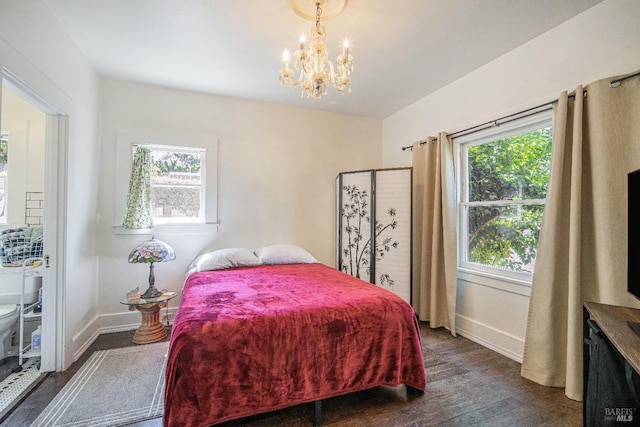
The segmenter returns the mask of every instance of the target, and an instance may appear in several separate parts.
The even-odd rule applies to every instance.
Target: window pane
[[[515,205],[506,207],[484,206],[474,206],[468,208],[468,262],[515,271],[529,273],[533,273],[543,210],[543,205]]]
[[[469,183],[469,201],[519,200],[536,199],[544,199],[549,175],[552,147],[552,132],[550,127],[531,132],[479,145],[468,147]]]
[[[155,218],[200,218],[200,198],[201,192],[200,188],[187,187],[155,186],[152,185],[151,192],[152,216]]]
[[[190,184],[201,185],[201,163],[202,155],[195,153],[184,153],[169,151],[151,150],[152,160],[152,175],[151,180],[152,184]]]

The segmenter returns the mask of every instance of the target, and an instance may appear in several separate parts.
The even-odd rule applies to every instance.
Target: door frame
[[[41,372],[64,371],[64,313],[65,301],[64,294],[66,249],[64,235],[66,220],[66,148],[68,144],[68,115],[44,98],[4,66],[1,71],[2,84],[46,114],[44,206],[45,211],[43,232],[44,254],[50,259],[43,275],[43,292]]]

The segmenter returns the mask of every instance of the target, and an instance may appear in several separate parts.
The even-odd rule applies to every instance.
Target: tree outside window
[[[466,166],[462,173],[466,186],[461,205],[464,241],[461,264],[469,268],[509,271],[529,275],[533,273],[550,169],[552,146],[552,128],[548,126],[496,140],[464,146],[462,151]]]

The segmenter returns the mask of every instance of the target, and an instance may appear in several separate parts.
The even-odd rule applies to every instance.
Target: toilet
[[[11,336],[15,328],[19,313],[18,305],[12,304],[6,304],[4,305],[0,305],[0,360],[4,358],[10,347],[11,340]]]

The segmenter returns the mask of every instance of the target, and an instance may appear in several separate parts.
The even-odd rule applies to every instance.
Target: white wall
[[[2,132],[9,132],[8,175],[8,185],[6,198],[7,208],[7,226],[25,225],[25,200],[26,192],[44,192],[44,164],[46,117],[44,113],[9,90],[2,87],[2,111],[0,115],[2,123]]]
[[[0,8],[0,66],[10,70],[60,112],[68,115],[69,125],[68,144],[62,144],[59,178],[67,184],[59,193],[60,205],[66,205],[66,217],[59,217],[61,234],[57,237],[64,246],[64,253],[57,253],[65,267],[61,273],[62,283],[57,284],[65,292],[59,296],[65,300],[65,310],[51,327],[64,329],[64,360],[55,361],[57,365],[69,366],[73,356],[80,344],[73,338],[86,322],[95,317],[97,310],[97,283],[96,226],[98,175],[100,167],[98,137],[99,78],[54,16],[43,0],[23,0],[19,1],[2,1]]]
[[[101,242],[100,265],[100,310],[102,317],[84,332],[87,336],[97,330],[116,330],[123,325],[139,322],[139,313],[130,313],[119,301],[127,291],[147,284],[148,266],[126,263],[130,249],[150,236],[115,235],[113,226],[122,222],[115,211],[115,175],[129,172],[116,169],[116,136],[118,128],[159,132],[210,135],[218,140],[218,209],[219,231],[212,234],[165,234],[153,232],[156,237],[170,244],[176,250],[176,261],[156,265],[156,287],[177,291],[181,289],[186,268],[193,258],[205,248],[254,247],[276,243],[291,243],[303,246],[322,262],[333,265],[335,257],[335,178],[339,172],[380,167],[382,163],[382,120],[286,106],[108,80],[103,85],[101,132],[102,147],[101,154],[102,169],[100,187],[99,231]],[[178,304],[177,299],[170,304],[174,307]]]
[[[634,71],[640,68],[640,8],[637,0],[606,0],[572,19],[387,118],[383,122],[383,158],[385,167],[407,166],[411,164],[411,153],[400,149],[439,131],[453,132],[556,99],[563,90],[571,91],[579,84],[587,84],[598,79]],[[517,360],[521,359],[528,305],[528,296],[504,291],[459,279],[458,292],[457,322],[460,332]]]

